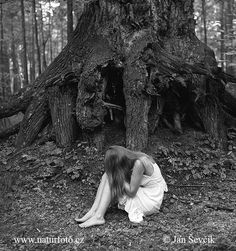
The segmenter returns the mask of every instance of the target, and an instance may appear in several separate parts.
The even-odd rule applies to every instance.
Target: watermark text
[[[187,236],[176,235],[172,237],[169,235],[164,235],[163,237],[163,241],[164,243],[175,244],[183,244],[187,243],[192,244],[214,244],[215,242],[215,241],[212,235],[206,236],[195,236],[192,234],[191,234]]]
[[[69,244],[73,243],[77,245],[84,243],[84,238],[74,238],[71,236],[67,237],[34,237],[17,237],[13,238],[14,243],[19,244]]]

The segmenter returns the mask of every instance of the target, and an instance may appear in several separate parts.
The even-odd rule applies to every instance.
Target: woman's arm
[[[129,183],[125,181],[124,184],[124,189],[126,193],[129,197],[134,197],[136,194],[139,187],[140,186],[144,171],[144,167],[141,161],[140,160],[136,160],[131,177],[130,185]]]

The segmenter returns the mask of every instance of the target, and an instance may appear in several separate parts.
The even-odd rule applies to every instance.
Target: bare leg
[[[75,220],[75,221],[79,222],[83,222],[87,220],[92,217],[95,213],[95,212],[97,209],[103,193],[104,188],[107,178],[107,176],[105,172],[103,175],[97,191],[95,199],[93,204],[89,211],[81,218],[76,217]]]
[[[108,179],[106,179],[102,195],[97,209],[93,216],[83,223],[78,226],[83,227],[91,227],[91,226],[104,224],[105,222],[104,216],[109,205],[111,201],[111,192],[109,184]]]

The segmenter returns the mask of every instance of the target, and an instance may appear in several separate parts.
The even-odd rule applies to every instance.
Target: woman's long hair
[[[149,158],[148,159],[152,161],[150,162],[154,162],[154,160],[149,156],[144,153],[140,152],[132,151],[121,146],[110,146],[105,155],[105,171],[108,176],[109,183],[111,191],[111,195],[113,200],[120,198],[124,193],[124,181],[128,182],[129,183],[130,181],[133,168],[134,164],[137,159],[140,159],[145,166],[146,162],[145,159]]]

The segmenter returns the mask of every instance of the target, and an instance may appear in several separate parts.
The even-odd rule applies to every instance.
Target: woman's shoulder
[[[134,162],[133,169],[132,168],[133,172],[133,173],[137,173],[142,174],[145,172],[145,167],[142,162],[138,159]]]
[[[149,176],[151,176],[152,175],[154,171],[154,167],[152,166],[156,163],[155,162],[151,157],[147,156],[141,156],[143,157],[139,158],[139,160],[144,168],[144,173]]]
[[[139,167],[143,166],[143,164],[142,160],[139,158],[135,160],[133,167]]]
[[[138,160],[142,162],[144,164],[155,164],[155,162],[152,157],[148,156],[149,155],[145,155],[138,158]]]

